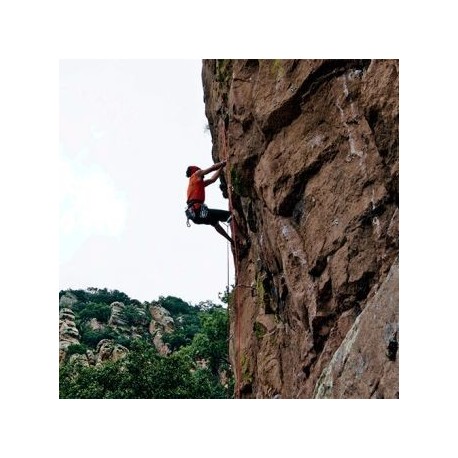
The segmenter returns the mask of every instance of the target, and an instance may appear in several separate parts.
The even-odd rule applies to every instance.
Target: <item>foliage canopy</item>
[[[163,340],[173,352],[168,356],[160,355],[152,342],[152,337],[148,332],[147,304],[143,304],[116,290],[112,291],[94,288],[87,290],[69,290],[78,301],[72,305],[80,335],[80,343],[71,345],[67,351],[67,360],[60,368],[60,398],[196,398],[227,398],[232,396],[233,384],[230,365],[228,361],[228,314],[226,309],[209,301],[204,301],[197,305],[191,305],[180,299],[172,296],[160,297],[157,304],[169,311],[174,321],[174,331],[163,335]],[[81,359],[69,361],[69,354],[83,354],[90,349],[94,349],[102,339],[110,339],[130,349],[125,359],[94,366],[81,364]],[[129,335],[108,324],[111,312],[110,303],[121,299],[126,300],[120,316],[128,326],[136,329],[135,335]],[[99,322],[100,328],[94,329],[89,322],[93,317]]]

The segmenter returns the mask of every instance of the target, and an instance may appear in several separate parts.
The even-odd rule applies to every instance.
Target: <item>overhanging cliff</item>
[[[356,398],[399,398],[398,379],[398,264],[399,254],[398,231],[398,181],[399,173],[398,140],[398,60],[204,60],[202,74],[207,118],[212,136],[214,161],[227,159],[228,163],[222,185],[225,195],[230,197],[235,217],[235,258],[237,278],[231,306],[231,328],[230,355],[236,378],[237,396],[263,398],[309,398],[313,397]]]

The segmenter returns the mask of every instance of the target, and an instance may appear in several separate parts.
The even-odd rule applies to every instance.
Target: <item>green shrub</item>
[[[283,63],[283,61],[279,59],[274,59],[273,61],[272,59],[271,70],[272,74],[274,75],[276,79],[281,79],[285,75],[285,71]]]
[[[169,311],[171,315],[184,314],[192,313],[193,309],[191,305],[179,298],[171,296],[164,297],[160,296],[157,302],[162,307]]]
[[[242,177],[237,171],[235,167],[231,167],[230,171],[231,177],[231,183],[235,194],[243,197],[247,197],[248,195],[248,188]]]
[[[81,337],[80,344],[69,345],[67,355],[83,354],[89,349],[94,349],[102,339],[109,339],[128,348],[129,352],[125,358],[114,363],[108,362],[98,366],[83,366],[78,361],[66,362],[60,368],[60,398],[67,398],[209,398],[227,398],[233,396],[233,379],[228,361],[228,310],[210,301],[203,301],[196,305],[191,305],[180,299],[172,296],[160,297],[158,303],[170,312],[175,321],[175,332],[163,336],[164,341],[169,344],[173,352],[168,356],[161,356],[153,345],[147,328],[148,320],[145,312],[150,304],[132,300],[125,300],[123,293],[102,289],[90,288],[86,290],[71,291],[78,299],[78,303],[72,307],[76,317],[76,323]],[[101,329],[92,329],[87,322],[93,317],[102,322],[108,322],[110,308],[108,304],[113,302],[115,298],[126,304],[121,313],[123,319],[130,325],[145,324],[136,328],[136,332],[143,334],[141,338],[133,338],[128,331],[125,332],[105,324]],[[228,379],[227,386],[222,386],[218,375],[223,369],[227,372]],[[196,362],[204,358],[208,367],[202,369]]]
[[[108,323],[111,313],[111,308],[109,305],[101,303],[96,303],[90,302],[85,305],[85,307],[80,309],[77,313],[78,317],[81,321],[87,321],[95,317],[99,322],[104,323]]]
[[[87,348],[87,346],[83,344],[72,344],[68,346],[66,352],[67,357],[69,357],[74,354],[86,354]]]
[[[254,331],[257,338],[260,339],[266,334],[266,329],[264,326],[257,322],[255,322],[253,328]]]
[[[127,325],[132,326],[136,326],[146,324],[146,317],[142,310],[135,306],[127,303],[120,313],[121,319],[126,322]]]
[[[125,335],[119,335],[114,338],[114,339],[116,343],[130,349],[130,348],[132,344],[132,339]]]
[[[103,398],[122,399],[193,399],[228,398],[228,390],[220,384],[218,378],[207,369],[195,369],[191,359],[185,354],[177,353],[167,357],[160,356],[155,348],[145,342],[135,341],[129,353],[124,360],[109,362],[99,366],[84,367],[76,363],[70,363],[63,365],[60,369],[60,379],[59,384],[60,398],[68,398],[73,399],[88,398],[99,399]]]
[[[219,59],[217,60],[216,61],[216,80],[221,83],[227,83],[231,78],[232,67],[232,63],[230,59]]]
[[[104,339],[116,339],[118,336],[117,332],[114,329],[106,327],[96,330],[92,329],[88,326],[82,326],[80,330],[81,342],[91,348],[95,348],[100,341]]]

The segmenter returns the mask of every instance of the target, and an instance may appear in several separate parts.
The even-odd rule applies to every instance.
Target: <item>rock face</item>
[[[115,362],[125,357],[128,353],[128,349],[121,345],[115,343],[109,339],[102,339],[98,344],[96,350],[97,355],[95,364],[99,365],[106,361],[111,361]]]
[[[231,358],[236,376],[236,396],[264,398],[359,397],[398,397],[398,298],[398,277],[395,273],[398,256],[398,184],[399,170],[398,147],[398,60],[204,60],[202,73],[206,111],[213,142],[213,159],[228,161],[221,187],[231,204],[236,223],[232,228],[237,247],[234,253],[237,278],[231,308]]]
[[[74,313],[71,309],[65,308],[61,308],[59,316],[59,360],[60,364],[65,358],[67,349],[71,344],[79,344],[79,332],[76,326],[75,321],[75,317]]]
[[[128,324],[121,318],[122,312],[125,307],[124,303],[120,302],[114,302],[110,304],[111,310],[111,314],[108,323],[109,326],[119,326],[124,327]]]
[[[169,312],[164,308],[156,304],[157,305],[152,304],[149,309],[152,319],[149,326],[149,331],[152,336],[153,334],[153,342],[160,355],[168,355],[171,351],[168,345],[164,343],[162,338],[165,333],[171,333],[174,329],[174,321]]]
[[[66,292],[66,293],[62,295],[59,301],[59,306],[62,310],[62,308],[66,308],[71,309],[71,308],[74,304],[78,302],[78,300],[72,293],[68,292]]]
[[[116,301],[110,304],[111,313],[107,324],[100,323],[96,318],[92,318],[86,323],[89,328],[96,331],[102,331],[106,328],[117,331],[128,338],[140,338],[148,332],[151,336],[151,340],[161,355],[167,355],[171,352],[169,346],[162,341],[163,334],[174,332],[175,327],[173,318],[167,310],[155,303],[151,303],[148,307],[149,313],[142,308],[138,308],[137,313],[142,317],[136,325],[128,324],[123,317],[123,312],[127,308],[124,303]],[[89,349],[82,353],[67,355],[68,347],[72,344],[80,344],[81,337],[75,322],[75,313],[65,305],[70,307],[78,301],[73,295],[67,293],[61,297],[60,305],[65,308],[60,309],[59,332],[59,364],[69,361],[78,361],[82,364],[88,366],[99,365],[106,361],[116,361],[123,358],[128,353],[128,349],[111,339],[101,339],[94,350]]]
[[[152,320],[150,324],[150,333],[154,332],[156,329],[160,328],[163,332],[169,333],[174,330],[174,321],[168,310],[158,305],[151,305],[149,309],[151,314]]]
[[[398,349],[399,316],[398,309],[399,292],[398,288],[399,278],[399,266],[395,264],[375,295],[368,303],[347,334],[344,340],[321,375],[315,388],[314,398],[399,398],[398,386],[399,372],[397,353]]]

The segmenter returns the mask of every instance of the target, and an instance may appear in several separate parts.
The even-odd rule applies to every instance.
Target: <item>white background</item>
[[[173,295],[195,304],[206,299],[219,304],[218,294],[227,288],[227,241],[210,226],[187,226],[184,212],[188,179],[185,175],[186,166],[195,164],[203,168],[213,165],[211,136],[205,114],[201,73],[202,60],[131,59],[127,60],[61,60],[60,68],[60,289],[93,287],[117,289],[140,301],[151,301],[161,295]],[[223,199],[218,181],[206,188],[207,204],[210,208],[228,209],[228,199]],[[230,285],[233,281],[232,254],[230,258]]]
[[[0,6],[0,41],[2,48],[0,96],[2,166],[0,179],[2,206],[1,236],[3,304],[1,343],[2,353],[2,456],[126,456],[164,453],[174,456],[323,456],[327,457],[456,456],[455,424],[456,400],[456,236],[456,63],[455,56],[456,28],[450,2],[372,3],[360,1],[308,3],[291,1],[257,2],[171,1],[159,8],[148,1],[19,1]],[[400,400],[360,401],[341,400],[165,401],[150,400],[126,401],[58,400],[57,293],[59,286],[59,59],[184,58],[400,58],[401,281],[400,324]]]

